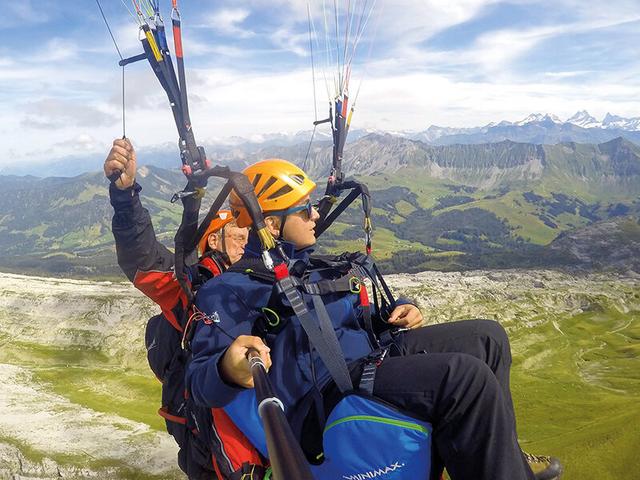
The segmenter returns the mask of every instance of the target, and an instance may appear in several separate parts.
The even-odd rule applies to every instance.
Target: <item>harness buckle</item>
[[[375,365],[377,368],[383,362],[389,352],[390,348],[388,347],[384,347],[371,352],[366,358],[366,363]]]
[[[195,198],[202,198],[204,190],[205,189],[197,189],[193,191],[182,191],[175,193],[172,197],[170,201],[170,203],[176,203],[177,201],[190,196],[195,196]],[[202,190],[202,192],[197,191]]]
[[[264,250],[261,255],[264,265],[267,269],[269,271],[273,271],[274,269],[274,262],[272,257],[268,251]]]
[[[349,282],[350,292],[356,294],[360,293],[360,291],[362,287],[362,282],[360,278],[354,276],[349,279]]]
[[[265,318],[267,325],[272,328],[275,328],[279,326],[281,321],[280,317],[276,311],[267,307],[263,307],[261,310]]]

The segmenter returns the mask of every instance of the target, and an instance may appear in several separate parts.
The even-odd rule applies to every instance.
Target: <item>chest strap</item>
[[[347,293],[358,294],[362,311],[364,327],[372,344],[378,346],[379,342],[373,329],[372,310],[369,297],[366,288],[363,283],[363,278],[371,278],[369,274],[364,267],[347,261],[334,262],[315,260],[313,265],[329,269],[339,269],[346,273],[337,279],[325,279],[314,282],[305,281],[293,273],[288,276],[288,281],[295,287],[300,287],[305,293],[315,296],[322,296],[337,293]],[[286,319],[289,315],[289,308],[281,304],[279,297],[281,292],[276,285],[266,307],[261,308],[262,317],[258,319],[254,325],[254,334],[261,336],[279,333],[284,327]],[[243,273],[257,279],[276,284],[276,275],[272,272],[265,269],[263,262],[259,259],[244,258],[231,267],[226,271]],[[374,298],[377,304],[376,286],[373,282]],[[297,314],[294,309],[293,314]]]
[[[319,323],[314,322],[314,316],[307,308],[302,295],[292,280],[285,263],[275,266],[275,273],[277,281],[277,286],[281,293],[286,297],[310,341],[328,370],[340,391],[344,393],[353,390],[353,385],[346,361],[325,306],[319,295],[311,295],[314,306],[315,315]]]

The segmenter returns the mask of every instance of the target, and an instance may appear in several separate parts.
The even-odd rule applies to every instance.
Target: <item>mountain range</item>
[[[596,229],[599,222],[612,221],[636,222],[640,215],[640,146],[620,138],[596,145],[572,143],[542,145],[504,141],[490,144],[437,146],[396,136],[370,134],[346,146],[344,172],[358,172],[357,178],[368,185],[373,197],[374,245],[377,258],[390,270],[490,268],[494,266],[575,264],[596,266],[582,260],[590,256],[589,248],[574,249],[564,241],[562,248],[551,249],[550,244],[564,232],[587,229],[576,241],[589,246],[590,227]],[[111,208],[107,196],[107,183],[102,173],[89,173],[73,177],[32,177],[0,176],[0,247],[5,253],[0,260],[0,267],[7,270],[96,276],[118,275],[110,229]],[[139,168],[138,181],[143,186],[142,201],[152,214],[159,239],[170,245],[181,215],[180,207],[168,201],[185,183],[181,172],[149,166]],[[236,155],[233,168],[239,168],[258,159],[272,156],[288,158],[300,164],[319,182],[319,194],[330,167],[331,145],[317,144],[305,159],[306,149],[299,145],[266,148],[252,154]],[[362,249],[362,215],[356,207],[348,209],[322,239],[323,250],[335,252]],[[636,252],[637,232],[625,222],[614,242],[630,241],[629,254]],[[632,264],[611,254],[611,266],[623,268]],[[210,190],[215,192],[221,183],[211,182]]]
[[[640,141],[640,117],[626,118],[608,113],[600,122],[583,109],[564,121],[552,114],[534,113],[517,122],[503,121],[497,123],[493,122],[483,126],[468,128],[461,128],[443,127],[432,125],[424,131],[404,134],[405,137],[422,140],[432,144],[447,145],[458,143],[473,144],[507,140],[544,144],[553,144],[563,142],[594,143],[602,143],[620,136],[637,143]]]
[[[470,145],[501,142],[507,140],[515,142],[548,145],[571,142],[597,144],[604,143],[619,137],[640,145],[640,117],[628,118],[607,114],[600,122],[583,109],[563,122],[556,115],[536,113],[516,122],[502,121],[497,123],[493,122],[483,126],[467,128],[443,127],[433,125],[422,131],[391,131],[354,129],[349,132],[348,144],[352,144],[369,135],[388,136],[409,140],[416,140],[429,145],[442,146],[459,144]],[[290,134],[278,133],[257,135],[249,138],[237,137],[212,140],[203,144],[210,160],[236,168],[246,162],[247,158],[263,158],[285,154],[294,154],[286,158],[295,159],[304,158],[308,150],[331,145],[331,134],[326,128],[314,132],[306,130]],[[73,176],[93,171],[100,170],[107,152],[50,159],[47,163],[33,164],[21,162],[0,167],[0,175]],[[175,143],[169,142],[138,149],[138,164],[157,166],[170,169],[177,168],[179,155]]]

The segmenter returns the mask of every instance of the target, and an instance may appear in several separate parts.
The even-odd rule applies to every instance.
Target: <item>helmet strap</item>
[[[219,232],[220,232],[220,238],[221,246],[220,251],[226,254],[227,253],[226,242],[226,237],[225,233],[226,225],[224,225]]]
[[[279,242],[284,241],[284,237],[283,236],[286,219],[288,215],[283,215],[279,217],[281,220],[281,222],[279,231],[279,235],[277,239]]]

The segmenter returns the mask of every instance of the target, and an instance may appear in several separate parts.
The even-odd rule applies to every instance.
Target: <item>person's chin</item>
[[[314,239],[304,243],[296,247],[297,250],[300,250],[308,248],[313,246],[316,244],[316,240],[314,237]]]

